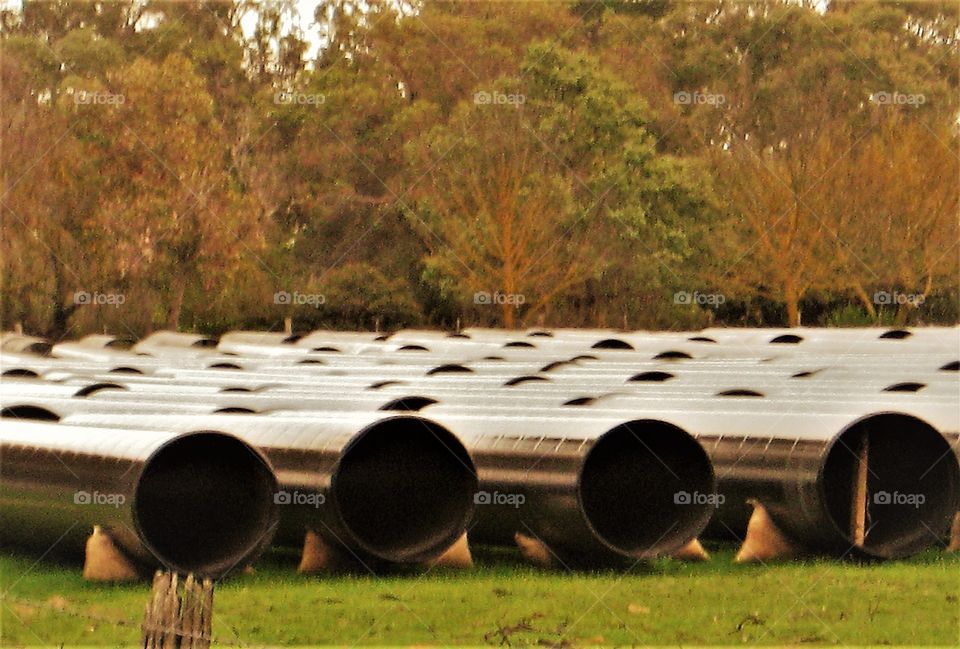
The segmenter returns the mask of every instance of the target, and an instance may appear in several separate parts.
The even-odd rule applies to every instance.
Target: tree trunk
[[[878,315],[873,301],[863,288],[859,282],[854,282],[852,286],[858,298],[863,305],[871,319],[877,322],[878,320]]]
[[[784,298],[787,310],[788,326],[793,327],[800,327],[799,296],[795,283],[792,277],[788,277],[784,283]]]
[[[514,328],[515,324],[515,313],[516,309],[515,305],[511,304],[509,300],[505,300],[503,304],[501,305],[502,313],[503,326],[508,329]]]
[[[168,312],[168,316],[165,325],[167,329],[177,331],[179,327],[179,323],[186,286],[186,278],[181,274],[176,274],[171,287],[171,303]]]

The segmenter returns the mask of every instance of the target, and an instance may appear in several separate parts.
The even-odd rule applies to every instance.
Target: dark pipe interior
[[[883,389],[884,392],[917,392],[925,388],[927,384],[915,382],[904,382],[891,385]]]
[[[674,350],[669,350],[657,354],[653,358],[653,360],[673,360],[692,359],[692,356],[686,352]]]
[[[3,372],[1,376],[8,377],[35,378],[39,378],[40,375],[36,372],[32,370],[23,368],[14,368]]]
[[[630,344],[624,340],[610,338],[598,341],[591,346],[592,349],[625,350],[632,350],[635,348]]]
[[[277,487],[273,472],[260,454],[235,437],[215,432],[201,432],[175,438],[157,451],[147,461],[135,490],[133,507],[134,523],[146,546],[169,568],[185,573],[193,572],[207,576],[217,576],[252,558],[269,542],[275,520],[274,497]]]
[[[447,373],[473,373],[473,369],[460,364],[445,364],[433,368],[427,371],[425,375],[429,376]]]
[[[76,397],[85,397],[104,390],[127,390],[128,388],[120,384],[103,382],[97,382],[83,387],[76,391],[73,396]]]
[[[345,525],[359,545],[375,557],[396,562],[416,562],[434,557],[444,550],[464,532],[473,512],[473,498],[477,488],[476,471],[467,451],[455,436],[438,424],[416,417],[400,417],[384,419],[368,427],[349,445],[341,458],[331,484],[332,499]]]
[[[803,338],[801,336],[793,334],[784,334],[776,336],[769,341],[772,344],[797,344],[803,341]]]
[[[0,412],[0,418],[10,418],[40,421],[59,421],[60,417],[52,411],[42,407],[30,405],[18,405],[3,408]]]
[[[713,513],[712,499],[715,488],[713,469],[707,455],[698,442],[683,430],[671,424],[655,420],[637,420],[615,427],[597,440],[585,459],[579,478],[579,497],[586,518],[599,538],[617,552],[637,558],[653,557],[679,548],[702,531]]]
[[[728,397],[764,397],[763,393],[751,389],[738,388],[734,389],[729,389],[718,392],[715,396]]]
[[[429,405],[439,403],[436,399],[420,396],[407,396],[392,400],[378,408],[380,411],[418,411]]]
[[[646,371],[634,375],[627,380],[629,382],[663,382],[671,379],[675,377],[675,375],[671,373],[659,371]]]
[[[395,385],[401,385],[406,382],[395,380],[388,380],[386,381],[376,382],[365,388],[371,390],[376,390],[380,389],[384,387]]]
[[[550,381],[550,378],[533,375],[522,376],[513,378],[503,383],[503,387],[507,387],[519,385],[530,382]]]
[[[898,329],[894,329],[883,333],[879,337],[879,339],[894,339],[896,340],[905,339],[911,336],[913,334],[906,330]]]
[[[853,497],[858,455],[865,438],[868,444],[867,514],[864,552],[875,557],[893,558],[911,555],[939,541],[948,529],[953,516],[960,506],[960,469],[947,441],[939,432],[921,420],[904,414],[884,413],[862,419],[843,432],[831,447],[822,470],[822,487],[832,523],[845,541],[853,546],[851,526]],[[918,495],[924,501],[918,504]]]
[[[224,362],[218,362],[208,366],[208,369],[216,369],[239,370],[244,369],[239,365],[234,363]]]
[[[145,373],[139,369],[132,367],[124,366],[121,366],[110,369],[108,373],[126,374],[135,375],[142,375]]]

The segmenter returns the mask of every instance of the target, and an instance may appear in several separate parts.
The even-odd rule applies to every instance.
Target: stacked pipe
[[[3,336],[0,406],[7,421],[33,419],[71,439],[86,430],[121,431],[128,436],[220,434],[256,448],[277,477],[278,544],[313,543],[363,565],[398,565],[437,561],[469,530],[472,541],[519,546],[529,555],[570,566],[644,559],[687,551],[701,534],[745,540],[740,554],[762,559],[796,551],[885,558],[905,557],[944,540],[960,504],[958,369],[960,338],[957,328],[874,329],[710,329],[694,332],[469,329],[454,333],[406,330],[391,334],[319,331],[302,336],[264,332],[231,332],[218,339],[162,331],[134,344],[103,335],[50,346],[35,338]],[[23,531],[42,524],[42,507],[15,519]],[[759,550],[752,536],[774,537],[773,549]]]

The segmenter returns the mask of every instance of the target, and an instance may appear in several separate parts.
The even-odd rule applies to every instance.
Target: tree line
[[[679,2],[672,0],[485,3],[331,0],[303,17],[292,0],[178,3],[165,1],[57,2],[8,7],[0,16],[0,161],[2,165],[2,325],[57,337],[100,331],[137,335],[162,327],[211,331],[280,327],[286,317],[301,329],[476,325],[531,326],[694,327],[708,325],[927,323],[957,322],[960,191],[958,156],[958,7],[955,3],[730,1]]]

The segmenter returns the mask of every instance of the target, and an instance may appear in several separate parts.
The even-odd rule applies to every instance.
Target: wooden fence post
[[[142,648],[147,649],[207,649],[211,643],[211,636],[213,605],[213,582],[208,579],[200,581],[189,575],[183,581],[176,573],[159,571],[155,574],[142,628]]]

